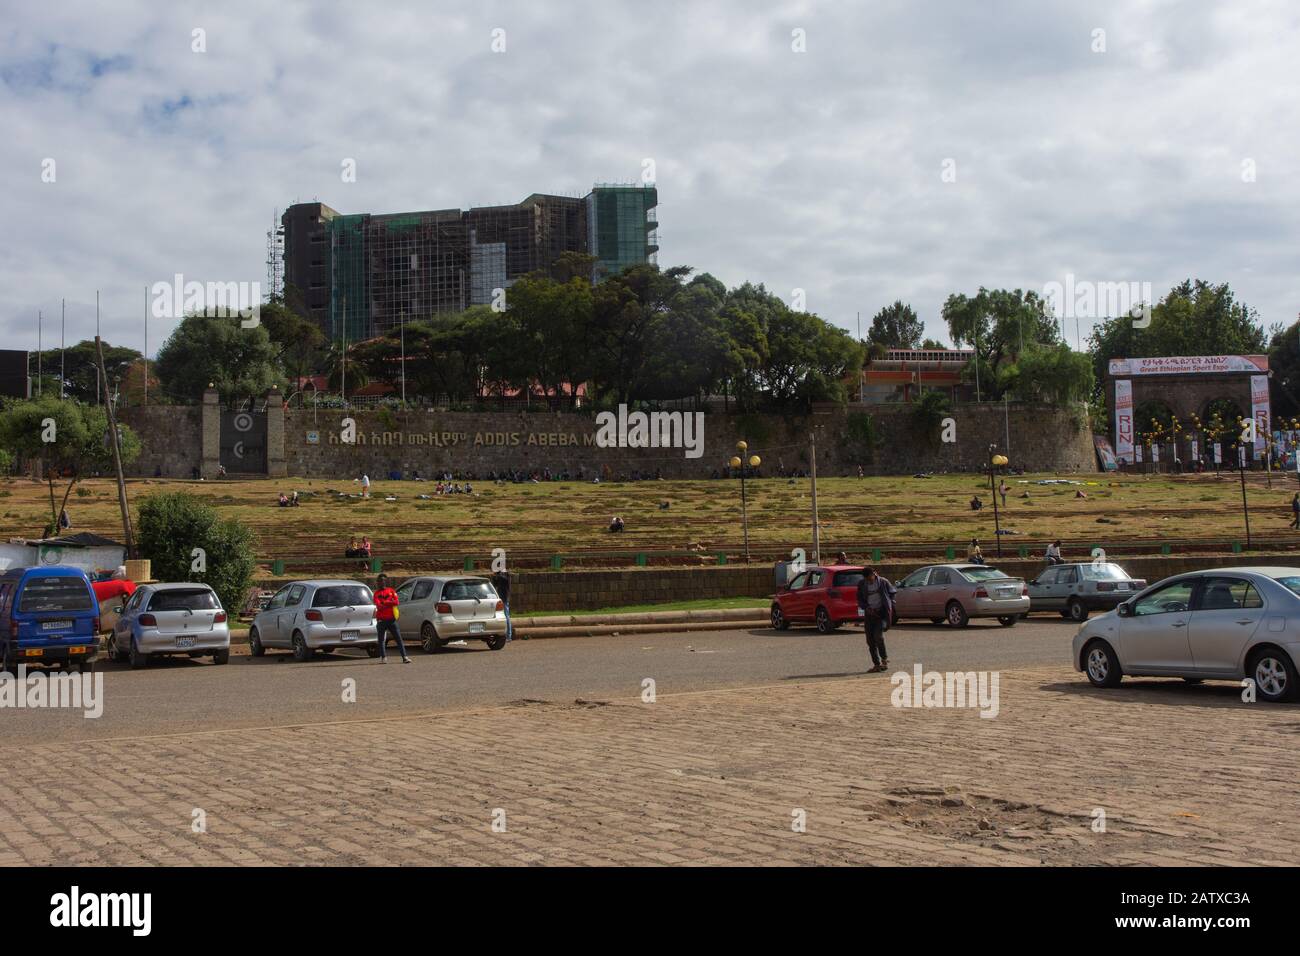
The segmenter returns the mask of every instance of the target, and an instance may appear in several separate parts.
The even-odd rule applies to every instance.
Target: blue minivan
[[[66,668],[76,663],[81,671],[92,671],[98,653],[100,624],[99,607],[88,575],[81,569],[63,566],[14,568],[0,574],[0,656],[4,669],[15,673],[18,664],[60,664]]]

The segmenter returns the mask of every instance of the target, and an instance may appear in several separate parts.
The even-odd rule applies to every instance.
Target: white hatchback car
[[[405,641],[418,640],[426,652],[433,653],[453,640],[483,640],[491,650],[501,650],[507,644],[507,625],[503,603],[490,581],[483,578],[460,576],[420,576],[407,579],[397,589],[400,613],[398,623]]]
[[[290,648],[299,662],[312,659],[316,651],[355,647],[364,648],[370,657],[379,655],[375,609],[371,588],[355,580],[310,580],[293,582],[282,587],[255,617],[249,632],[250,652],[255,657],[263,656],[267,647]]]
[[[111,661],[129,660],[132,669],[144,667],[153,657],[179,655],[192,657],[211,656],[215,664],[227,664],[230,652],[230,638],[227,615],[213,589],[205,583],[157,583],[140,585],[126,603],[108,639],[107,652]]]
[[[1252,679],[1261,699],[1276,702],[1295,698],[1300,677],[1300,567],[1235,567],[1200,571],[1164,579],[1102,615],[1083,624],[1072,641],[1072,665],[1098,687],[1115,687],[1124,676],[1168,676],[1191,681]]]

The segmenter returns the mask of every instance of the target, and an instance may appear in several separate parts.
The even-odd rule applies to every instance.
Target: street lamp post
[[[747,507],[746,484],[747,470],[752,467],[756,469],[762,462],[758,455],[751,456],[746,460],[742,457],[747,450],[747,442],[742,440],[737,442],[736,447],[740,455],[732,457],[729,462],[731,468],[740,470],[742,494],[742,522],[744,542],[744,559],[747,564],[750,559],[747,520]]]
[[[995,521],[995,538],[997,557],[1002,557],[1000,530],[1000,516],[998,504],[998,493],[995,484],[995,471],[997,467],[1005,466],[1008,462],[1007,457],[996,454],[997,444],[989,444],[989,466],[990,488],[994,511]]]

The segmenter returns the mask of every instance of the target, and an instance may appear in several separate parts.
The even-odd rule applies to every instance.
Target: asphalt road
[[[391,647],[388,664],[348,651],[297,664],[288,654],[270,652],[262,659],[234,655],[227,666],[213,666],[208,660],[162,659],[139,671],[103,661],[103,716],[87,720],[79,709],[0,709],[0,751],[11,746],[179,733],[306,724],[436,712],[535,700],[562,701],[638,698],[644,678],[653,678],[658,695],[709,689],[862,674],[871,664],[861,630],[844,629],[830,636],[800,628],[785,632],[759,629],[517,641],[494,653],[478,642],[429,655],[414,647],[412,665],[403,665]],[[980,620],[963,629],[905,623],[887,632],[891,669],[910,668],[919,660],[928,670],[997,669],[1066,661],[1075,626],[1054,616],[1040,616],[1008,629]],[[343,681],[355,678],[356,703],[343,702]]]

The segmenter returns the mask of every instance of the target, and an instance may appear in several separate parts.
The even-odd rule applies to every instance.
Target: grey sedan
[[[309,661],[317,651],[361,646],[373,658],[379,653],[373,595],[369,587],[354,580],[310,580],[290,583],[281,588],[255,617],[249,633],[250,651],[253,656],[262,656],[267,648],[277,647],[291,649],[296,660]]]
[[[459,576],[419,576],[407,580],[397,589],[400,613],[398,623],[405,641],[418,640],[425,651],[432,653],[455,639],[483,640],[491,650],[501,650],[507,642],[507,625],[503,603],[490,581],[483,578]]]
[[[1031,608],[1024,581],[990,566],[974,564],[946,564],[923,567],[898,582],[894,597],[895,619],[926,617],[936,624],[946,620],[950,626],[965,627],[971,617],[995,617],[1003,627],[1010,627]]]
[[[1091,611],[1112,609],[1146,587],[1146,580],[1132,578],[1117,564],[1101,561],[1051,565],[1027,584],[1031,603],[1030,611],[1057,611],[1061,616],[1077,621],[1085,620]]]
[[[230,643],[227,615],[213,589],[204,583],[160,583],[140,585],[126,603],[108,639],[107,654],[111,661],[129,660],[132,669],[144,667],[152,657],[182,655],[191,657],[212,656],[214,664],[225,664],[229,661]]]
[[[1188,681],[1251,679],[1259,697],[1270,702],[1293,699],[1298,689],[1297,664],[1300,660],[1300,567],[1237,567],[1201,571],[1167,578],[1120,604],[1117,608],[1082,625],[1072,642],[1072,663],[1096,687],[1114,687],[1125,676],[1176,676]]]

